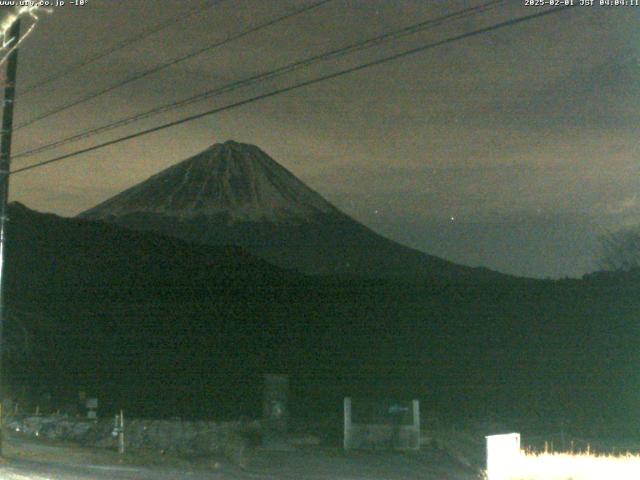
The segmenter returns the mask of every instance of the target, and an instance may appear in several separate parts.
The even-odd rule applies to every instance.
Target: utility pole
[[[2,124],[0,135],[0,457],[3,451],[2,408],[5,392],[3,361],[4,350],[2,346],[3,336],[2,336],[6,315],[4,292],[5,288],[5,261],[6,239],[7,207],[8,201],[12,132],[17,70],[18,48],[14,48],[7,60],[3,105]],[[8,32],[8,37],[11,41],[9,49],[18,44],[20,36],[20,21],[18,17]]]

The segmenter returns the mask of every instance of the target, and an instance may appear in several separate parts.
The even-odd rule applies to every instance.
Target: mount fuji
[[[256,146],[228,141],[214,146],[163,171],[80,214],[80,218],[116,224],[134,230],[150,231],[196,243],[211,245],[237,245],[278,266],[314,275],[343,275],[373,278],[425,278],[451,281],[464,280],[496,280],[504,276],[486,269],[461,266],[404,246],[381,236],[340,211]]]

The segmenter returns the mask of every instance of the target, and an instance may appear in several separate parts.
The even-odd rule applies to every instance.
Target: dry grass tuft
[[[633,454],[615,455],[602,455],[591,453],[523,453],[517,459],[513,459],[503,472],[496,472],[496,476],[487,476],[488,480],[607,480],[611,479],[620,480],[640,480],[640,455]]]

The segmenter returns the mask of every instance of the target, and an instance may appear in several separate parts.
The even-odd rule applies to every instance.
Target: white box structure
[[[386,422],[379,421],[367,422],[360,419],[354,420],[354,415],[351,398],[347,397],[344,400],[344,430],[343,445],[345,450],[358,449],[383,449],[406,450],[418,450],[420,446],[420,414],[419,401],[415,400],[401,404],[393,404],[385,410],[389,414]],[[410,418],[410,425],[405,421]]]
[[[508,434],[492,435],[486,437],[486,444],[487,456],[486,460],[487,466],[487,480],[507,480],[510,474],[518,464],[521,454],[521,442],[519,433],[510,433]]]

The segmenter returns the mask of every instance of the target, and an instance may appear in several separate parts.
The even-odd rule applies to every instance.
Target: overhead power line
[[[225,45],[246,36],[281,22],[298,15],[307,12],[333,0],[321,0],[317,2],[298,9],[266,22],[232,35],[222,40],[198,49],[190,53],[167,62],[163,63],[127,78],[124,80],[102,89],[52,109],[28,120],[16,126],[14,131],[24,128],[44,119],[62,112],[111,92],[128,84],[142,79],[182,62],[193,58],[206,52]]]
[[[68,137],[14,155],[13,159],[31,156],[40,153],[133,123],[143,120],[162,113],[180,108],[254,84],[275,78],[314,64],[370,48],[401,37],[421,32],[448,22],[485,12],[505,2],[505,0],[493,0],[480,5],[460,10],[437,18],[419,22],[414,24],[336,49],[309,57],[272,70],[205,91],[189,98],[157,107],[150,110],[90,129],[85,130]]]
[[[45,78],[28,86],[20,91],[19,97],[23,97],[47,84],[54,82],[90,64],[110,55],[115,52],[128,47],[133,44],[141,41],[163,30],[175,25],[180,20],[205,11],[227,0],[208,0],[208,5],[195,8],[165,21],[139,33],[112,46],[107,49],[88,56]]]
[[[15,174],[38,168],[83,154],[176,126],[248,104],[332,79],[409,56],[444,45],[449,44],[503,28],[523,23],[535,19],[558,13],[574,7],[570,6],[562,6],[502,22],[486,27],[450,37],[446,39],[427,44],[382,58],[345,69],[286,87],[278,89],[224,106],[216,108],[194,115],[141,131],[83,149],[13,170],[10,174]]]

